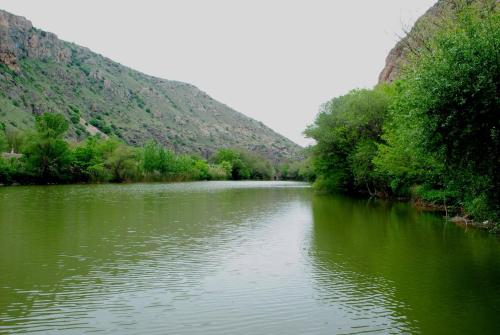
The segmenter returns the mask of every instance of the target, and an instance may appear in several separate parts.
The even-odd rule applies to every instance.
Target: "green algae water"
[[[8,187],[0,188],[0,333],[20,333],[75,334],[102,332],[112,334],[356,334],[360,333],[493,334],[500,332],[500,244],[497,237],[480,231],[462,229],[444,221],[441,216],[419,212],[405,204],[314,194],[307,184],[286,182],[199,182],[201,183]]]

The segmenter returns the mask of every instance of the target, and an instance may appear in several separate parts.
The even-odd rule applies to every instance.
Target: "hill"
[[[90,134],[115,135],[132,145],[140,145],[152,138],[158,142],[179,152],[196,153],[206,157],[221,147],[240,147],[263,155],[275,161],[294,157],[300,152],[301,147],[257,121],[246,116],[215,100],[191,84],[152,77],[122,65],[83,47],[61,40],[55,34],[36,29],[27,19],[0,10],[0,121],[4,123],[7,129],[27,129],[33,126],[35,116],[45,112],[63,113],[71,123],[69,139],[82,140]]]

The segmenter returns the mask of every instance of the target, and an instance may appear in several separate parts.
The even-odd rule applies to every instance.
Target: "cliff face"
[[[34,28],[29,20],[0,10],[0,120],[9,129],[26,129],[33,125],[35,115],[45,112],[63,113],[71,122],[69,137],[80,141],[90,134],[97,132],[118,136],[130,144],[141,144],[149,139],[153,139],[179,152],[197,153],[205,156],[222,147],[241,147],[264,155],[271,159],[278,160],[294,157],[302,150],[299,146],[265,126],[217,101],[190,84],[152,77],[121,65],[82,47],[58,39],[56,35]]]
[[[386,64],[379,76],[379,83],[390,83],[399,77],[403,68],[409,57],[413,53],[418,54],[419,50],[424,46],[426,41],[432,38],[442,24],[444,19],[453,19],[462,2],[478,6],[498,6],[500,0],[438,0],[426,13],[417,20],[412,28],[396,45],[390,52],[386,59]]]
[[[52,59],[58,62],[66,63],[70,61],[71,53],[70,49],[65,46],[64,43],[60,42],[55,34],[39,31],[32,26],[31,22],[24,18],[0,10],[0,61],[6,65],[12,70],[16,71],[20,71],[20,60],[24,58],[28,58],[44,60]]]
[[[401,72],[401,70],[408,58],[411,52],[418,52],[418,49],[422,47],[423,41],[431,36],[436,31],[437,27],[434,22],[438,20],[450,10],[450,2],[445,0],[440,0],[426,12],[423,16],[418,19],[410,31],[396,45],[389,53],[386,59],[386,64],[379,76],[379,83],[386,82],[391,82],[396,79],[397,79]]]

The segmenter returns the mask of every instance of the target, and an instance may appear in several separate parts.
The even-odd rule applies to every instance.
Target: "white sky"
[[[313,121],[321,104],[356,87],[371,87],[376,84],[379,73],[384,65],[386,56],[397,40],[399,35],[437,0],[305,0],[301,1],[285,0],[178,0],[174,1],[146,0],[43,0],[0,0],[0,8],[28,18],[36,27],[55,33],[61,38],[89,48],[125,65],[154,76],[191,83],[218,100],[247,115],[263,122],[275,130],[302,145],[310,143],[301,133]]]

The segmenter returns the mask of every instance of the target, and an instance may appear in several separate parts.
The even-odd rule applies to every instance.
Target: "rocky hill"
[[[456,11],[460,6],[460,2],[465,1],[469,3],[474,3],[480,6],[494,6],[500,2],[500,0],[440,0],[423,15],[419,18],[411,29],[396,45],[390,52],[386,59],[386,64],[379,76],[379,82],[391,82],[398,78],[404,65],[408,60],[412,53],[418,54],[420,48],[424,48],[427,42],[440,27],[443,23],[443,19],[452,18]]]
[[[222,147],[242,147],[262,154],[274,160],[280,160],[296,156],[302,150],[299,146],[259,122],[244,115],[215,100],[194,86],[189,84],[152,77],[131,69],[77,45],[60,40],[54,34],[37,29],[26,19],[0,10],[0,120],[9,129],[26,129],[33,126],[35,115],[48,111],[63,113],[71,123],[69,135],[71,139],[82,140],[90,134],[115,135],[132,145],[139,145],[151,138],[179,152],[197,153],[206,156]]]

